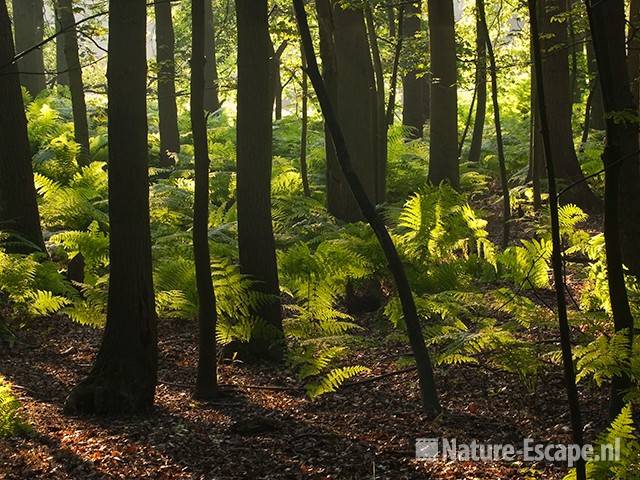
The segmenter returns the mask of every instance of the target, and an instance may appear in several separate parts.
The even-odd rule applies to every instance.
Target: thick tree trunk
[[[259,316],[271,327],[268,332],[254,332],[247,353],[261,359],[281,359],[283,352],[283,338],[280,296],[271,213],[270,187],[272,168],[272,96],[270,84],[270,43],[268,25],[267,0],[236,0],[238,41],[237,148],[237,193],[239,252],[241,272],[250,275],[259,282],[262,291],[275,297],[274,301],[262,309]]]
[[[109,0],[109,59],[107,75],[108,81],[109,157],[110,274],[106,325],[101,346],[90,375],[72,391],[65,405],[65,412],[73,414],[129,414],[149,411],[153,405],[157,374],[157,323],[153,290],[149,210],[146,84],[147,74],[146,45],[146,0]]]
[[[219,78],[217,64],[216,29],[215,14],[213,9],[212,0],[205,0],[205,53],[206,57],[205,70],[205,110],[209,112],[216,112],[221,108]]]
[[[403,78],[403,125],[410,128],[410,138],[422,138],[425,120],[424,115],[424,87],[421,73],[415,67],[408,70]],[[415,0],[406,4],[405,9],[404,34],[405,38],[405,44],[409,47],[406,51],[411,54],[407,63],[414,67],[420,63],[415,56],[418,49],[416,44],[418,39],[421,28],[421,0]]]
[[[68,71],[68,76],[71,95],[74,125],[74,133],[75,141],[80,145],[80,151],[77,158],[78,164],[82,166],[87,165],[90,161],[89,130],[83,80],[78,48],[77,32],[74,27],[75,23],[72,0],[57,0],[57,14],[62,28],[66,29],[64,35],[58,38],[58,42],[62,41],[64,46],[64,54]]]
[[[470,162],[479,162],[481,154],[486,115],[487,91],[487,82],[486,75],[487,71],[486,40],[478,18],[476,20],[476,48],[477,52],[476,75],[475,84],[476,82],[476,110],[471,144],[468,157]],[[481,0],[476,0],[476,15],[478,10],[478,5]]]
[[[160,145],[159,165],[163,167],[168,167],[174,164],[174,155],[180,151],[180,137],[178,123],[178,114],[176,100],[175,75],[175,38],[172,15],[171,2],[156,2],[155,6],[158,79],[158,102]]]
[[[12,0],[15,37],[15,50],[19,53],[28,49],[43,40],[44,20],[44,9],[43,0]],[[46,88],[46,83],[43,53],[42,48],[34,50],[17,62],[20,73],[21,84],[26,87],[31,96],[35,98]]]
[[[607,275],[615,328],[616,332],[625,331],[630,343],[626,357],[631,358],[634,330],[634,321],[629,304],[625,281],[620,230],[621,223],[637,223],[639,218],[633,215],[629,219],[629,209],[638,211],[633,204],[633,197],[624,196],[622,175],[635,175],[638,182],[640,172],[638,162],[639,139],[636,125],[615,121],[612,117],[607,115],[607,143],[603,157],[605,172],[605,223],[604,230],[607,259]],[[611,0],[604,8],[596,2],[589,2],[588,8],[593,41],[602,89],[605,112],[634,112],[636,107],[628,74],[624,28],[625,24],[625,9],[624,0]],[[624,395],[632,385],[629,375],[619,375],[612,379],[610,410],[611,420],[616,418],[624,406]],[[638,247],[637,242],[634,246],[635,257],[637,260]],[[623,220],[622,211],[626,214]]]
[[[32,169],[30,146],[27,131],[27,121],[19,81],[18,69],[15,63],[11,63],[15,53],[10,21],[5,0],[0,0],[0,65],[8,65],[0,70],[0,145],[0,231],[12,234],[3,246],[6,251],[28,253],[34,251],[45,251],[41,229]]]
[[[457,114],[457,76],[454,9],[452,0],[428,0],[431,49],[431,71],[432,75],[431,88],[430,152],[429,173],[429,182],[434,185],[438,185],[444,181],[457,188],[459,184],[459,160],[457,154],[458,145]]]
[[[192,0],[192,47],[191,70],[191,93],[190,108],[193,136],[195,163],[195,188],[193,234],[193,242],[199,312],[198,353],[199,351],[196,385],[194,395],[197,399],[210,400],[216,398],[218,394],[217,388],[216,325],[217,321],[216,300],[212,277],[208,234],[209,218],[209,162],[207,133],[204,104],[205,84],[205,2],[210,0]]]
[[[374,204],[377,200],[378,170],[378,127],[376,119],[376,89],[364,17],[362,9],[347,7],[336,1],[333,6],[334,36],[337,69],[336,106],[356,171],[362,182],[369,198]],[[357,221],[362,219],[362,214],[346,180],[338,164],[329,163],[327,194],[329,211],[338,218],[345,221]]]
[[[605,121],[605,115],[601,88],[598,79],[598,73],[597,66],[591,38],[589,35],[586,45],[588,70],[590,82],[590,87],[593,91],[590,115],[590,128],[596,130],[605,130],[606,126]]]
[[[411,289],[401,260],[381,217],[377,213],[352,165],[350,153],[338,119],[318,68],[303,0],[294,0],[294,7],[309,67],[309,75],[317,95],[327,125],[331,133],[336,149],[339,163],[362,212],[378,239],[387,259],[392,274],[395,280],[403,311],[408,334],[413,351],[419,377],[423,410],[430,414],[436,413],[441,409],[435,384],[434,374],[419,322]]]
[[[541,42],[544,53],[543,70],[543,80],[545,84],[548,118],[553,135],[551,139],[551,147],[558,181],[567,184],[573,184],[580,181],[584,178],[575,150],[572,127],[572,104],[569,73],[568,48],[564,48],[568,41],[567,22],[557,21],[558,16],[566,13],[566,0],[541,0],[540,5],[540,22],[542,37]],[[592,192],[586,182],[580,182],[564,193],[561,200],[566,203],[573,203],[590,212],[597,211],[602,207],[599,200]]]
[[[538,26],[538,13],[536,0],[528,0],[533,51],[537,87],[536,92],[538,103],[541,133],[543,140],[549,185],[549,201],[551,221],[552,245],[552,263],[557,305],[565,385],[569,404],[573,443],[582,449],[583,443],[583,429],[581,412],[576,382],[576,378],[571,343],[571,336],[566,303],[559,214],[559,205],[558,200],[552,134],[548,99],[546,97],[546,85],[544,78],[540,32]],[[576,461],[576,476],[578,480],[586,480],[585,460],[581,458]]]

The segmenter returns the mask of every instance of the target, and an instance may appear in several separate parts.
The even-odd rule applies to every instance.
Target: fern
[[[20,411],[21,406],[19,402],[12,393],[11,385],[0,375],[0,438],[5,438],[14,435],[27,433],[31,430],[26,422],[21,418]]]
[[[324,376],[316,383],[311,383],[306,386],[307,394],[312,399],[327,393],[334,392],[339,389],[342,384],[347,380],[353,377],[371,371],[367,368],[362,366],[350,366],[348,367],[336,368],[332,370]]]

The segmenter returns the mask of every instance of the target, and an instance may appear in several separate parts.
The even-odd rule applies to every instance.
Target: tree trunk
[[[57,17],[59,18],[61,27],[66,30],[62,37],[58,37],[58,42],[63,42],[65,59],[68,70],[68,77],[71,95],[74,125],[74,135],[76,143],[81,147],[77,159],[79,166],[86,166],[90,161],[89,130],[87,115],[87,110],[84,92],[84,86],[78,48],[77,32],[74,26],[75,22],[72,0],[57,0]]]
[[[583,428],[571,344],[571,335],[566,304],[559,214],[559,207],[555,171],[554,154],[551,130],[550,113],[547,108],[549,104],[546,98],[546,88],[540,41],[540,32],[538,28],[538,11],[536,5],[536,0],[528,0],[537,88],[536,93],[538,101],[540,124],[545,153],[549,186],[549,201],[551,221],[552,243],[552,263],[555,286],[565,383],[570,411],[573,443],[582,449],[583,443]],[[576,463],[576,475],[578,480],[586,480],[585,459],[579,458]]]
[[[205,0],[205,53],[206,57],[205,70],[205,97],[204,102],[205,110],[209,112],[217,112],[221,108],[219,79],[217,65],[216,28],[215,17],[215,13],[213,9],[212,0]]]
[[[423,137],[423,130],[425,121],[424,114],[424,88],[421,73],[414,67],[421,63],[418,58],[414,58],[421,28],[421,0],[414,0],[407,3],[405,7],[405,15],[404,28],[405,44],[409,47],[406,51],[410,53],[407,63],[413,67],[408,70],[403,78],[403,125],[410,128],[410,137],[415,139]]]
[[[404,7],[398,7],[398,21],[397,30],[398,34],[396,40],[390,83],[390,90],[388,103],[386,113],[386,123],[388,127],[392,126],[394,122],[397,90],[398,75],[399,67],[403,44],[404,30]]]
[[[572,122],[572,104],[569,71],[568,49],[563,47],[568,43],[568,34],[566,22],[557,21],[557,16],[566,14],[566,0],[542,0],[540,4],[541,45],[544,52],[543,77],[546,93],[547,109],[549,116],[550,128],[553,133],[551,143],[557,178],[559,182],[576,185],[565,192],[562,201],[566,203],[574,203],[589,212],[598,211],[601,207],[600,201],[592,192],[586,182],[582,181],[584,177],[576,154],[573,137]]]
[[[591,36],[589,36],[586,44],[587,56],[587,60],[590,82],[590,87],[593,91],[590,119],[590,127],[594,130],[605,130],[606,126],[605,121],[605,115],[602,94],[598,79],[597,65],[593,48]]]
[[[607,143],[603,156],[605,171],[605,223],[604,230],[607,260],[607,274],[613,318],[616,332],[625,331],[629,341],[626,358],[630,359],[633,345],[634,321],[628,300],[623,263],[620,229],[622,218],[621,212],[628,214],[629,208],[634,209],[632,197],[622,197],[622,175],[631,174],[630,165],[638,181],[639,177],[638,157],[639,139],[636,125],[616,121],[607,114]],[[595,52],[603,95],[605,112],[634,112],[636,108],[628,72],[624,29],[625,23],[625,9],[624,0],[612,0],[603,8],[593,1],[587,4]],[[623,374],[612,378],[610,409],[610,419],[615,419],[624,406],[624,396],[632,385],[629,375]],[[638,222],[638,217],[625,217],[624,222]],[[634,247],[637,258],[638,243]]]
[[[631,89],[636,105],[639,105],[640,89],[640,0],[630,0],[628,36],[627,45],[628,45],[627,60],[629,75],[629,79],[631,83]]]
[[[67,66],[65,57],[64,46],[63,34],[61,34],[56,37],[56,69],[57,73],[56,78],[56,83],[61,86],[69,86],[69,77],[67,71]],[[56,28],[57,32],[61,32],[60,20],[56,14]]]
[[[371,201],[375,203],[377,199],[378,158],[378,134],[375,81],[363,11],[358,8],[345,8],[340,2],[334,2],[333,7],[334,36],[337,72],[336,100],[334,104],[337,109],[340,122],[343,128],[356,170]],[[329,211],[337,218],[346,221],[357,221],[362,219],[362,214],[345,178],[338,164],[329,163],[327,194]]]
[[[25,253],[45,250],[41,229],[32,169],[30,146],[27,131],[27,121],[19,81],[18,67],[12,60],[15,54],[10,20],[5,1],[0,0],[0,65],[8,65],[0,70],[0,153],[0,231],[14,234],[2,245],[8,252]]]
[[[477,52],[476,75],[475,84],[476,82],[476,110],[471,144],[469,152],[469,161],[476,163],[480,161],[486,115],[487,91],[486,69],[487,65],[486,50],[486,41],[480,24],[478,19],[476,19],[476,46]],[[481,0],[476,0],[476,15],[478,10],[478,5]]]
[[[15,50],[19,53],[24,51],[43,40],[44,20],[44,9],[43,0],[12,0],[15,37]],[[26,87],[31,96],[35,99],[46,87],[46,83],[43,52],[40,48],[34,50],[18,61],[21,84]]]
[[[267,0],[236,0],[238,41],[237,146],[237,188],[238,230],[240,265],[242,273],[250,275],[260,283],[259,287],[263,292],[274,296],[274,301],[261,310],[260,316],[269,327],[269,331],[255,331],[246,355],[262,359],[281,359],[283,352],[283,335],[280,296],[271,213],[270,187],[272,168],[272,95],[270,84],[270,42],[268,26]]]
[[[178,114],[176,100],[175,78],[176,74],[175,65],[175,38],[172,15],[171,2],[157,2],[155,6],[158,79],[158,103],[160,146],[159,164],[163,167],[169,167],[174,164],[175,154],[180,153],[180,137],[178,123]]]
[[[269,37],[269,45],[271,53],[270,58],[270,75],[272,86],[272,93],[273,99],[275,120],[281,120],[283,112],[283,90],[281,70],[281,58],[288,45],[288,41],[286,39],[276,50],[271,39]]]
[[[459,185],[459,160],[457,156],[458,143],[457,116],[457,83],[455,27],[453,0],[428,0],[431,55],[431,71],[432,75],[431,88],[430,152],[429,173],[429,182],[434,185],[438,185],[445,180],[457,189]]]
[[[110,273],[106,326],[101,346],[90,375],[72,391],[65,405],[65,412],[72,414],[129,414],[147,412],[152,409],[157,378],[157,323],[153,290],[149,209],[146,83],[147,75],[146,42],[146,2],[142,0],[109,0],[109,60],[107,74],[108,83],[109,157]]]
[[[503,231],[502,246],[504,250],[508,246],[510,234],[511,206],[508,182],[504,146],[500,113],[498,83],[496,62],[493,47],[489,33],[484,4],[484,0],[477,0],[478,13],[483,34],[486,41],[486,45],[489,61],[489,67],[492,89],[492,102],[494,114],[494,120],[500,172],[501,185],[503,196]]]
[[[317,95],[327,125],[330,130],[336,149],[339,163],[365,218],[373,229],[384,252],[392,274],[396,282],[396,286],[401,301],[408,334],[413,351],[419,377],[423,410],[430,415],[441,410],[431,363],[421,330],[411,289],[401,260],[381,217],[377,213],[352,165],[347,142],[318,68],[303,0],[294,0],[294,8],[309,66],[309,75]]]
[[[193,242],[199,315],[198,349],[199,353],[196,384],[194,397],[203,400],[211,400],[217,398],[216,331],[217,316],[215,292],[213,287],[208,234],[209,218],[209,162],[207,132],[204,103],[205,85],[205,3],[210,0],[192,0],[192,46],[191,69],[191,91],[190,110],[193,135],[195,166],[195,187],[193,233]]]
[[[310,197],[311,193],[308,176],[307,152],[308,148],[308,128],[309,124],[308,111],[309,92],[308,83],[308,77],[306,73],[306,61],[304,51],[301,44],[301,55],[302,67],[301,71],[302,81],[302,96],[301,131],[300,154],[300,167],[303,189],[305,196]]]
[[[376,189],[375,200],[376,204],[383,204],[386,200],[386,182],[388,147],[388,129],[386,119],[386,104],[384,72],[382,62],[376,31],[375,21],[370,3],[367,1],[364,5],[364,9],[375,77],[375,99],[377,132],[378,146],[376,170]]]

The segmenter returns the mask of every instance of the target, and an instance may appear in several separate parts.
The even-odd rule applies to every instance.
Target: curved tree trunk
[[[84,92],[84,84],[82,76],[82,68],[80,62],[78,48],[77,32],[74,27],[75,23],[72,0],[57,0],[56,13],[62,28],[67,29],[63,35],[58,38],[58,42],[62,41],[64,46],[64,54],[68,70],[67,74],[69,81],[72,103],[75,141],[80,145],[80,151],[77,158],[78,164],[82,166],[87,165],[90,161],[89,129],[87,115],[87,110]]]
[[[156,2],[155,7],[158,78],[158,103],[160,146],[159,164],[164,167],[168,167],[174,164],[174,155],[180,151],[180,137],[178,123],[178,114],[176,100],[175,78],[176,74],[175,65],[175,38],[172,15],[171,2]]]
[[[457,154],[458,147],[457,86],[455,27],[453,0],[428,0],[431,55],[431,71],[432,75],[431,88],[430,156],[428,181],[435,186],[444,181],[457,188],[459,184],[459,160]]]
[[[425,120],[424,115],[424,87],[421,74],[416,68],[408,70],[403,78],[403,125],[410,128],[410,138],[422,138]],[[421,28],[421,0],[414,0],[406,4],[405,9],[404,31],[405,43],[408,47],[406,51],[411,53],[407,63],[414,66],[420,63],[414,56],[417,49],[416,40],[418,39]]]
[[[486,42],[484,34],[480,24],[479,19],[476,19],[476,46],[477,52],[476,75],[475,84],[476,82],[476,110],[472,138],[468,157],[470,162],[479,162],[481,154],[486,115],[487,91],[487,82],[486,75],[487,71]],[[476,0],[476,16],[478,9],[478,5],[481,0]]]
[[[44,20],[44,9],[43,0],[12,0],[15,37],[15,50],[19,53],[28,49],[43,40]],[[32,97],[38,96],[46,87],[46,83],[43,52],[41,48],[34,50],[18,61],[21,84],[25,86]]]
[[[194,260],[195,264],[198,301],[199,330],[198,335],[198,362],[196,384],[194,395],[196,399],[209,400],[215,399],[218,395],[217,384],[216,329],[217,317],[215,291],[213,286],[208,234],[209,218],[209,164],[207,132],[204,103],[205,85],[205,3],[209,0],[192,0],[192,48],[191,71],[191,91],[190,108],[193,136],[195,164],[195,186],[193,236]]]
[[[555,164],[556,174],[558,181],[568,185],[581,181],[584,177],[575,150],[572,126],[572,104],[570,82],[568,49],[563,47],[568,41],[567,22],[556,21],[558,16],[566,14],[566,0],[541,0],[540,5],[540,30],[542,35],[541,42],[544,54],[544,59],[542,69],[546,95],[548,119],[552,133],[551,147]],[[587,211],[598,211],[601,207],[601,202],[592,192],[586,182],[581,182],[565,192],[561,200],[565,203],[574,203]]]
[[[212,3],[213,0],[205,0],[205,53],[206,57],[205,70],[205,96],[204,101],[205,110],[209,112],[216,112],[221,108],[219,78],[217,64],[216,33],[215,14]]]
[[[27,121],[19,81],[18,69],[15,63],[11,63],[15,53],[10,21],[5,0],[0,0],[0,65],[9,65],[0,70],[0,144],[0,231],[14,233],[3,245],[4,249],[10,252],[29,253],[33,251],[45,251],[41,229],[32,169],[30,146],[27,131]]]
[[[270,328],[268,332],[254,332],[247,354],[261,359],[281,359],[283,352],[283,338],[280,296],[271,213],[270,187],[272,168],[272,94],[270,83],[270,43],[268,25],[267,0],[236,0],[238,40],[237,155],[237,186],[238,230],[240,265],[242,273],[250,275],[259,282],[262,291],[275,297],[273,302],[262,309],[260,316]]]
[[[157,323],[153,291],[149,207],[146,85],[147,73],[146,44],[146,0],[109,0],[109,55],[108,72],[109,162],[110,274],[106,325],[101,346],[90,375],[72,391],[65,405],[65,412],[73,414],[129,414],[149,411],[153,405],[157,374]]]

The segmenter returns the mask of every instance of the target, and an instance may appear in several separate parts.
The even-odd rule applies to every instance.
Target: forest
[[[0,0],[0,479],[540,479],[569,480],[640,479],[640,355],[634,319],[640,319],[640,0]]]

